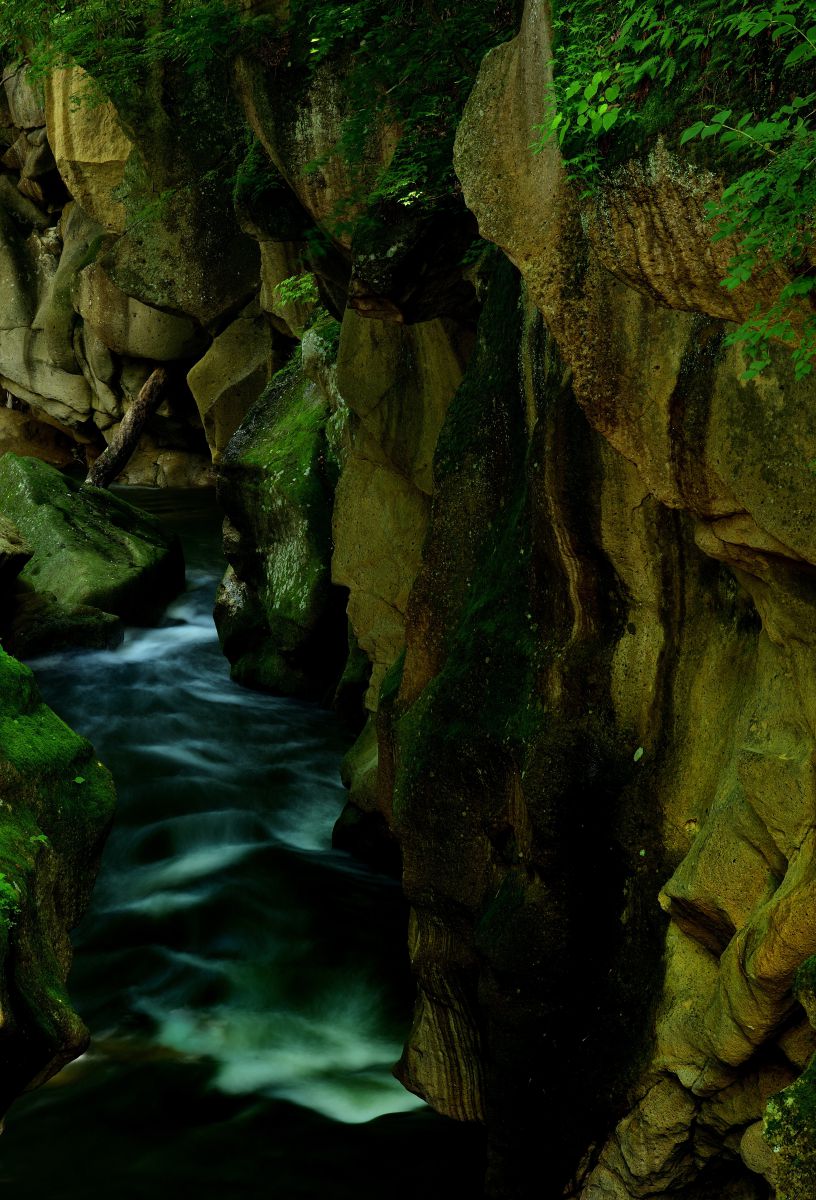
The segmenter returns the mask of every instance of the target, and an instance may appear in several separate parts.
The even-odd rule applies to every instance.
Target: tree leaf
[[[793,66],[801,62],[808,61],[816,57],[816,52],[812,46],[805,42],[803,42],[789,53],[785,59],[783,65],[786,68]]]
[[[699,121],[685,130],[682,134],[680,140],[680,144],[681,146],[699,135],[705,127],[705,122]]]

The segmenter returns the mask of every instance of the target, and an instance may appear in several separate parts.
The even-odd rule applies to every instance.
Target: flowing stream
[[[162,516],[184,539],[189,586],[156,629],[131,629],[117,650],[61,653],[32,662],[45,698],[74,728],[89,738],[116,778],[120,806],[88,914],[76,934],[71,996],[93,1035],[91,1050],[48,1085],[15,1105],[0,1143],[0,1183],[14,1186],[10,1195],[58,1200],[179,1196],[194,1187],[198,1197],[362,1198],[433,1196],[479,1194],[477,1135],[431,1114],[390,1075],[410,1018],[411,989],[405,954],[405,916],[397,887],[331,847],[331,829],[344,801],[337,767],[350,739],[330,712],[246,690],[231,683],[210,615],[222,565],[218,514],[210,494],[127,491],[128,498]]]

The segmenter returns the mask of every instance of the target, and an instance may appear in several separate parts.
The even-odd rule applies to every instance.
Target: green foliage
[[[436,0],[355,0],[351,4],[331,0],[292,0],[290,34],[305,65],[311,71],[330,58],[341,65],[349,110],[334,152],[358,169],[359,194],[352,203],[367,195],[371,203],[394,202],[408,207],[437,204],[459,190],[452,168],[453,141],[459,118],[485,53],[514,32],[514,4],[476,0],[466,5]],[[389,130],[400,138],[387,169],[371,180],[366,160],[373,144]],[[343,213],[338,214],[339,228],[343,228]]]
[[[154,64],[177,63],[192,77],[201,77],[213,61],[234,56],[277,30],[277,22],[269,15],[254,15],[228,0],[92,0],[17,0],[12,4],[0,5],[0,46],[19,61],[30,59],[35,76],[43,77],[53,70],[77,62],[92,76],[101,97],[106,96],[119,103],[139,94]]]
[[[19,889],[7,879],[6,874],[0,871],[0,923],[12,927],[20,913],[20,894]]]
[[[259,140],[247,131],[245,138],[245,155],[237,167],[233,191],[233,199],[236,204],[252,207],[273,192],[284,190],[283,181],[271,162]]]
[[[125,117],[139,124],[139,104],[149,102],[157,65],[174,66],[189,77],[191,88],[200,84],[211,65],[248,51],[305,70],[307,77],[329,58],[336,64],[347,94],[347,118],[334,151],[355,167],[358,187],[336,213],[336,233],[350,228],[361,201],[435,206],[459,191],[452,167],[452,146],[458,120],[485,52],[514,31],[516,0],[476,0],[467,7],[444,0],[328,0],[292,0],[287,28],[276,14],[257,13],[234,0],[76,0],[17,0],[0,6],[0,46],[11,65],[29,60],[35,79],[75,62],[87,70],[95,86],[81,98],[83,104],[111,98]],[[264,197],[275,183],[260,145],[250,143],[235,180],[235,200],[249,204]],[[381,136],[398,143],[387,169],[373,176],[366,162]]]
[[[320,300],[314,275],[308,272],[303,272],[282,280],[275,288],[276,297],[281,306],[296,303],[315,304]]]
[[[816,96],[812,88],[816,41],[812,0],[776,0],[766,5],[738,0],[696,0],[668,3],[621,0],[602,7],[592,0],[579,0],[559,7],[555,18],[555,77],[543,123],[536,130],[535,150],[554,138],[562,148],[570,172],[591,195],[608,167],[621,157],[646,148],[655,134],[664,132],[679,149],[709,143],[695,153],[712,161],[729,178],[719,202],[708,206],[714,240],[735,236],[739,244],[722,285],[732,291],[761,274],[776,271],[788,276],[770,307],[757,310],[726,342],[744,344],[751,358],[745,378],[752,378],[769,364],[768,343],[777,339],[790,347],[797,378],[810,373],[816,352],[816,282],[812,264],[814,212],[816,208]]]

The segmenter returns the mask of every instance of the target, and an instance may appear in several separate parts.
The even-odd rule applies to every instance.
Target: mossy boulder
[[[157,618],[168,601],[184,587],[184,564],[178,540],[167,535],[156,520],[103,489],[85,488],[42,461],[8,453],[0,459],[0,512],[15,524],[34,553],[20,575],[23,592],[59,605],[67,614],[79,614],[81,625],[90,615],[88,609],[97,610],[99,625],[110,627],[113,615],[135,624],[148,624]]]
[[[78,921],[86,905],[113,810],[115,794],[109,773],[96,759],[91,745],[68,728],[42,701],[30,670],[0,650],[0,935],[0,1113],[22,1091],[44,1081],[86,1048],[88,1031],[71,1007],[65,988],[72,953],[68,932]]]
[[[297,358],[287,370],[279,373],[249,412],[220,458],[219,499],[229,522],[225,552],[232,568],[218,597],[215,616],[221,639],[236,681],[278,693],[330,699],[343,672],[346,620],[342,593],[332,587],[330,575],[332,505],[334,473],[325,431],[330,407],[321,389],[306,376]]]
[[[777,1200],[810,1200],[816,1193],[816,1059],[797,1081],[769,1101],[766,1111],[763,1128],[764,1135],[774,1154],[773,1167],[773,1182],[777,1185]]]

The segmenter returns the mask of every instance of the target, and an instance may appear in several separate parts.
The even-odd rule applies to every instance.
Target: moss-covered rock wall
[[[110,775],[96,759],[91,745],[72,732],[42,701],[30,670],[0,650],[0,963],[0,1107],[4,1111],[19,1093],[44,1081],[87,1047],[87,1032],[71,1005],[65,986],[72,954],[68,933],[78,921],[86,905],[113,810],[114,794]]]

